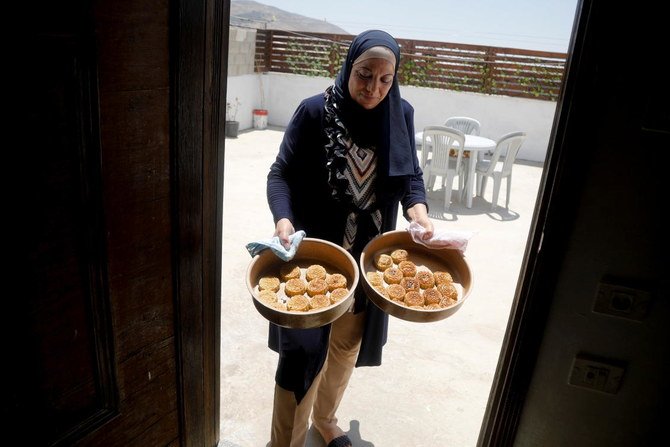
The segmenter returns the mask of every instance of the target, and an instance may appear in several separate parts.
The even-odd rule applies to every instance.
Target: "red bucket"
[[[254,109],[252,113],[253,113],[253,129],[264,129],[267,127],[267,123],[268,111],[265,109]]]

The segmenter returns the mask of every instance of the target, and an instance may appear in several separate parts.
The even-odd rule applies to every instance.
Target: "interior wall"
[[[556,260],[556,282],[553,290],[532,299],[551,303],[536,364],[525,401],[514,446],[627,446],[656,445],[662,439],[667,407],[670,348],[670,306],[668,300],[668,281],[661,255],[668,249],[667,231],[658,215],[667,201],[664,171],[670,159],[670,136],[670,120],[666,111],[668,91],[661,74],[649,66],[661,49],[663,40],[650,19],[661,14],[648,0],[636,8],[649,14],[644,16],[607,6],[604,2],[591,2],[584,44],[579,77],[574,80],[575,97],[563,106],[568,110],[566,133],[559,142],[564,160],[550,205],[541,250]],[[587,364],[574,364],[577,356],[587,357]],[[625,65],[636,69],[622,69],[621,58],[625,54]],[[629,32],[621,33],[620,23],[625,23]],[[609,292],[602,284],[614,285]]]

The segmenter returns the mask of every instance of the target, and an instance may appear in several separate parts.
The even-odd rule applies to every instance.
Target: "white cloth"
[[[294,257],[301,242],[306,235],[305,231],[301,230],[289,236],[289,238],[291,245],[288,251],[282,244],[278,236],[275,236],[269,239],[254,241],[246,244],[246,248],[252,257],[264,250],[270,248],[276,256],[285,261],[290,261]]]
[[[473,232],[463,231],[434,231],[433,236],[428,240],[423,240],[422,237],[426,230],[422,226],[415,222],[411,222],[406,231],[409,231],[414,242],[419,243],[429,248],[438,249],[455,249],[464,254],[470,239],[474,234]]]

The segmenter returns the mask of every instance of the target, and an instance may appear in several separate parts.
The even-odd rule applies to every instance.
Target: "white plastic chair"
[[[509,208],[512,174],[512,169],[520,148],[527,136],[525,132],[512,132],[501,137],[497,142],[496,146],[490,159],[486,159],[478,161],[475,168],[477,187],[477,195],[482,197],[486,188],[487,179],[491,177],[494,183],[491,209],[494,209],[497,205],[501,183],[503,179],[507,179],[506,204],[506,209]]]
[[[445,121],[444,126],[459,130],[465,134],[476,135],[480,135],[481,125],[479,121],[473,118],[462,116],[455,117],[450,117]],[[423,142],[423,132],[417,132],[415,135],[415,139],[416,145],[421,147],[422,155],[422,161],[425,153],[426,154],[430,152],[430,147],[425,145]],[[430,140],[427,141],[430,145]],[[424,166],[422,162],[422,167]]]
[[[474,135],[480,135],[481,124],[478,120],[468,117],[461,116],[457,117],[451,117],[446,120],[444,126],[452,128],[459,130],[465,134]]]
[[[457,129],[461,131],[465,134],[474,135],[480,135],[481,125],[479,121],[473,118],[468,117],[464,116],[456,116],[448,118],[445,122],[445,126]],[[490,155],[490,152],[477,152],[478,160],[482,159],[486,155]]]
[[[465,136],[461,131],[443,126],[428,126],[424,128],[422,147],[426,148],[429,143],[432,148],[432,157],[428,159],[428,151],[422,151],[422,159],[424,182],[427,189],[431,189],[438,175],[442,178],[442,186],[445,192],[445,200],[444,205],[445,209],[450,209],[451,197],[454,179],[459,176],[459,192],[463,189],[464,180],[463,179],[464,174],[462,161]],[[449,153],[453,150],[457,153],[457,157],[451,157]]]

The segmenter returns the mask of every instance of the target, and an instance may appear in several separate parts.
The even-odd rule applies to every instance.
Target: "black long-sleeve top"
[[[324,95],[320,94],[301,101],[287,128],[277,156],[270,169],[267,180],[267,198],[275,223],[282,218],[289,218],[296,230],[305,230],[307,237],[324,239],[339,245],[343,243],[345,225],[349,209],[334,199],[329,185],[325,145],[329,142],[324,132]],[[408,133],[410,153],[378,153],[376,187],[376,200],[382,215],[382,232],[395,230],[400,203],[407,218],[406,210],[418,203],[426,203],[425,189],[414,143],[413,107],[403,99],[403,111]],[[300,400],[321,368],[326,356],[330,325],[314,329],[286,329],[270,324],[269,347],[281,354],[276,378],[279,385],[296,393],[296,397]],[[377,366],[381,364],[382,348],[387,339],[388,316],[368,300],[360,287],[356,292],[355,312],[367,309],[364,335],[356,366]],[[377,229],[370,221],[360,220],[356,242],[351,253],[357,260],[366,243],[377,235]]]

